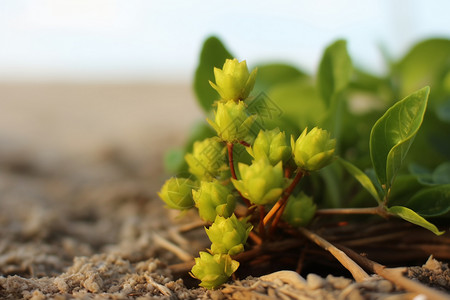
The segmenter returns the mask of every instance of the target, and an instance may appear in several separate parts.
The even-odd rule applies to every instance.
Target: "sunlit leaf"
[[[367,190],[378,203],[382,203],[382,199],[380,198],[374,185],[370,178],[362,171],[358,168],[349,162],[341,158],[337,159],[353,177]]]
[[[444,231],[439,231],[437,227],[433,224],[429,222],[418,214],[412,210],[406,207],[400,206],[395,206],[388,208],[388,212],[405,220],[409,222],[417,225],[427,229],[431,231],[437,235],[440,235],[444,233]]]
[[[372,129],[370,137],[370,152],[373,165],[379,182],[388,189],[391,185],[394,178],[400,168],[403,161],[413,141],[413,139],[421,125],[426,108],[429,92],[429,87],[425,87],[393,105],[375,124]]]

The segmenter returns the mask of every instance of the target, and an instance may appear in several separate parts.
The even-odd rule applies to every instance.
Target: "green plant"
[[[249,235],[257,242],[269,237],[286,221],[293,228],[307,225],[317,216],[327,214],[372,214],[384,217],[398,217],[423,227],[438,235],[444,233],[424,218],[433,217],[448,217],[450,209],[450,186],[449,149],[450,55],[440,51],[433,61],[433,68],[423,64],[416,70],[411,67],[437,47],[450,49],[450,40],[430,40],[418,45],[400,62],[391,64],[392,71],[387,77],[378,77],[361,71],[353,67],[344,41],[337,41],[326,49],[320,64],[316,81],[304,72],[285,64],[263,65],[249,73],[246,63],[233,58],[218,39],[213,37],[205,42],[195,80],[195,89],[200,104],[210,116],[211,109],[215,117],[207,120],[213,131],[205,123],[197,127],[185,148],[170,152],[171,158],[176,152],[178,159],[167,160],[169,169],[181,173],[187,171],[193,176],[188,179],[171,178],[163,186],[160,195],[170,208],[184,210],[196,206],[202,219],[211,224],[206,232],[212,243],[211,249],[200,253],[192,270],[192,275],[201,281],[201,287],[214,288],[225,282],[240,265],[231,257],[244,251]],[[425,78],[433,78],[428,84],[436,91],[433,98],[429,87],[421,88],[417,84],[423,83],[422,72]],[[355,194],[355,185],[358,181],[366,192]],[[212,86],[219,93],[220,99],[210,92]],[[370,208],[370,197],[374,198],[377,205]],[[418,132],[423,122],[430,124]],[[411,145],[415,139],[419,153]],[[382,117],[380,111],[388,107]],[[292,140],[289,146],[286,136]],[[364,108],[356,109],[362,103]],[[186,165],[180,158],[184,156]]]

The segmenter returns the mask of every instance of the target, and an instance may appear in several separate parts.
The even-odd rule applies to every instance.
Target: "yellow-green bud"
[[[256,160],[264,159],[268,159],[272,165],[275,165],[282,161],[284,165],[289,159],[292,153],[291,147],[287,144],[286,140],[285,133],[280,131],[277,127],[274,129],[269,131],[265,131],[261,130],[253,143],[252,147],[247,147],[247,152]]]
[[[246,198],[254,204],[261,205],[271,204],[277,200],[281,195],[287,183],[283,175],[282,161],[273,167],[267,159],[260,159],[262,160],[255,161],[249,166],[239,162],[238,166],[242,180],[238,180],[232,179],[232,182],[236,189]]]
[[[225,254],[234,255],[244,251],[244,245],[253,226],[245,220],[240,221],[234,214],[229,218],[217,216],[213,224],[207,229],[205,229],[209,238],[212,243],[211,250],[213,254]]]
[[[256,77],[257,69],[254,69],[250,75],[247,66],[246,61],[239,62],[237,59],[226,59],[226,60],[222,69],[214,68],[214,72],[216,83],[209,81],[210,85],[217,91],[223,100],[233,100],[235,101],[247,99],[254,86]]]
[[[294,143],[294,139],[291,135],[291,145],[295,162],[303,171],[315,171],[320,169],[331,163],[334,158],[336,139],[330,139],[330,135],[328,131],[315,127],[308,133],[306,127],[298,139]]]
[[[253,123],[257,115],[248,116],[246,112],[246,108],[245,104],[241,101],[238,102],[230,101],[225,103],[219,102],[217,108],[215,112],[215,118],[214,122],[208,119],[207,120],[210,125],[215,129],[219,137],[223,140],[227,142],[237,142],[242,141],[246,138]]]
[[[191,275],[196,278],[202,281],[199,285],[208,289],[213,289],[217,287],[226,282],[233,273],[237,270],[239,266],[239,262],[232,260],[230,256],[225,254],[218,254],[212,255],[206,252],[199,252],[200,257],[195,259],[195,264],[191,270]]]
[[[193,181],[187,178],[182,178],[172,177],[165,182],[161,189],[158,193],[159,197],[166,203],[168,207],[175,209],[184,210],[188,209],[194,206],[194,201],[192,195],[192,191],[199,186]]]
[[[223,185],[216,180],[210,182],[202,181],[200,187],[197,191],[193,190],[192,192],[196,207],[198,208],[200,217],[205,221],[214,222],[217,215],[225,217],[230,217],[234,211],[236,200],[229,187]]]
[[[295,196],[290,196],[283,214],[283,219],[290,224],[295,227],[306,226],[311,221],[315,214],[317,206],[314,203],[311,197],[308,196],[301,192],[298,196],[294,197]]]
[[[225,146],[216,136],[212,138],[208,138],[202,141],[196,141],[194,144],[192,153],[186,154],[185,159],[189,167],[189,172],[194,175],[200,180],[205,180],[210,181],[229,169],[228,167],[226,154],[227,150]]]

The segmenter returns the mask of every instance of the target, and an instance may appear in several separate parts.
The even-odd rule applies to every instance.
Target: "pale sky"
[[[239,59],[246,59],[250,66],[265,61],[283,61],[292,63],[311,72],[315,70],[325,47],[337,38],[345,38],[348,42],[349,51],[355,62],[377,72],[383,72],[383,59],[379,50],[381,45],[390,57],[397,58],[413,43],[427,37],[450,37],[450,0],[348,0],[338,1],[334,0],[226,1],[202,1],[198,0],[180,1],[126,0],[1,0],[0,5],[0,81],[15,80],[84,80],[173,80],[190,82],[197,63],[202,41],[211,34],[219,36]]]

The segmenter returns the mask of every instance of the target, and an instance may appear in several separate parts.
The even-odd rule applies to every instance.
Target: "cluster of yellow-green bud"
[[[237,101],[246,99],[248,97],[254,86],[256,78],[257,69],[254,69],[250,74],[247,67],[246,61],[239,62],[237,59],[226,59],[222,69],[214,68],[214,74],[216,83],[209,81],[210,85],[218,92],[222,99],[226,101],[231,100]]]
[[[283,173],[282,162],[279,162],[276,166],[272,166],[267,159],[261,159],[257,161],[254,161],[250,166],[242,163],[237,164],[241,175],[241,180],[231,179],[234,186],[242,195],[254,204],[261,205],[273,204],[282,194],[283,190],[286,186],[287,182],[284,177]]]
[[[244,251],[244,246],[247,240],[249,234],[253,227],[252,225],[245,220],[240,221],[234,214],[229,218],[217,216],[213,224],[207,229],[205,229],[209,238],[212,243],[211,248],[211,252],[214,254],[224,254],[235,255]]]
[[[210,182],[202,181],[199,190],[193,190],[192,192],[195,203],[195,205],[198,209],[200,217],[205,221],[214,222],[216,216],[229,217],[233,214],[235,208],[236,200],[229,187],[225,186],[216,180]]]
[[[314,216],[317,208],[316,204],[313,201],[313,199],[302,192],[297,196],[290,196],[283,214],[283,219],[294,227],[307,226]]]
[[[295,142],[293,137],[291,137],[291,145],[295,162],[299,168],[300,168],[304,171],[316,171],[326,166],[332,162],[334,158],[336,140],[330,138],[330,134],[328,131],[315,127],[308,133],[306,128]]]
[[[197,183],[188,178],[182,178],[172,177],[165,182],[158,194],[161,199],[166,203],[168,207],[175,209],[181,210],[185,210],[190,208],[194,206],[194,201],[192,195],[192,191],[199,187]]]
[[[229,101],[224,103],[220,102],[217,105],[217,109],[214,113],[215,117],[214,121],[207,119],[208,123],[214,128],[220,138],[224,141],[234,143],[245,140],[249,133],[251,127],[256,118],[257,115],[249,116],[246,111],[246,106],[243,101],[233,102],[235,101]]]
[[[257,161],[264,159],[268,159],[271,164],[275,166],[282,161],[284,165],[288,161],[292,154],[291,147],[287,144],[286,140],[285,133],[280,131],[278,128],[272,130],[260,131],[253,144],[251,147],[247,147],[247,152]]]
[[[219,177],[226,172],[229,168],[227,163],[226,152],[227,151],[225,145],[216,137],[208,138],[202,141],[198,141],[194,142],[192,153],[185,154],[185,160],[189,167],[189,172],[194,175],[200,180],[205,180],[210,181],[215,178]]]
[[[208,289],[213,289],[222,284],[226,282],[233,273],[237,270],[239,266],[239,262],[231,259],[230,255],[226,254],[212,254],[205,252],[199,252],[200,257],[195,258],[195,264],[191,270],[191,275],[202,281],[199,285]]]

